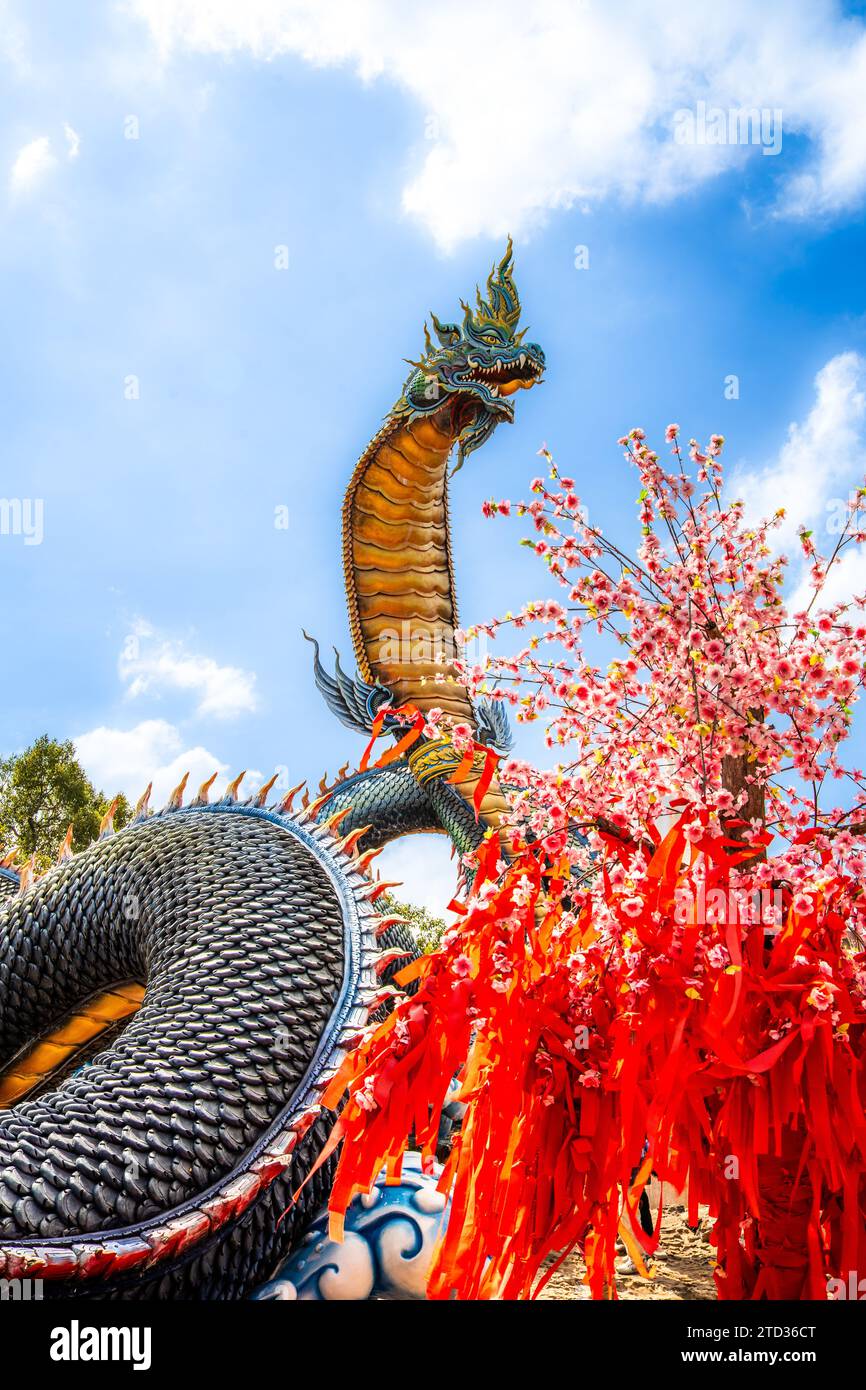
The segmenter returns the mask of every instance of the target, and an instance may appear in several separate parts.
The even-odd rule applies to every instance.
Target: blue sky
[[[481,520],[484,497],[524,495],[542,441],[576,477],[592,519],[626,539],[633,535],[634,482],[614,441],[636,423],[657,436],[675,418],[688,436],[724,432],[741,491],[820,528],[864,471],[866,104],[866,37],[860,7],[796,3],[701,8],[679,3],[438,5],[407,20],[405,5],[367,0],[326,6],[283,0],[15,4],[0,4],[0,406],[4,439],[1,496],[42,504],[42,544],[0,534],[6,625],[2,751],[17,751],[42,732],[73,738],[97,783],[135,796],[153,774],[162,795],[183,771],[287,768],[293,782],[358,759],[360,742],[332,719],[314,689],[301,625],[350,654],[339,557],[339,504],[354,462],[397,395],[429,309],[450,317],[513,233],[524,320],[548,354],[548,378],[455,480],[452,498],[462,618],[484,619],[539,593],[544,574],[511,527]],[[452,891],[445,844],[417,839],[388,852],[411,897],[442,908]],[[781,149],[680,138],[682,111],[697,120],[753,106],[781,131]],[[278,507],[289,507],[289,527],[274,527]]]

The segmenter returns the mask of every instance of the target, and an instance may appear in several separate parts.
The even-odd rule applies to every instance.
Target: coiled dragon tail
[[[292,1204],[333,1122],[317,1108],[318,1093],[382,996],[381,971],[394,961],[393,926],[375,910],[380,888],[367,877],[366,862],[333,822],[316,823],[317,803],[298,813],[226,800],[146,816],[52,870],[22,894],[0,899],[0,1053],[7,1076],[45,1071],[47,1051],[55,1068],[48,1093],[32,1093],[0,1114],[0,1278],[42,1278],[47,1295],[152,1298],[241,1298],[270,1273],[327,1193],[330,1170],[326,1164]],[[143,1004],[90,1061],[77,1049],[82,1021],[107,991],[144,984]],[[77,1069],[56,1087],[64,1049]]]

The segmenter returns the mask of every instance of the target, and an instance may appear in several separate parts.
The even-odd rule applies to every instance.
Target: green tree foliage
[[[43,868],[54,860],[69,825],[73,825],[73,848],[79,851],[96,838],[101,820],[111,801],[100,791],[96,791],[77,760],[72,741],[60,742],[43,735],[21,754],[0,759],[0,847],[10,848],[17,846],[21,861],[35,855],[37,867]],[[120,794],[113,824],[118,829],[127,822],[131,813],[126,797]]]
[[[398,914],[409,919],[408,924],[422,954],[434,951],[438,946],[446,929],[446,924],[444,920],[432,914],[424,908],[398,901],[390,894],[383,894],[381,912]]]

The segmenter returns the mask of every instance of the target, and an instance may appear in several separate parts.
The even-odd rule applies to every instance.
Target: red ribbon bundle
[[[596,891],[571,890],[568,865],[530,846],[498,880],[496,835],[482,845],[474,899],[436,952],[402,972],[420,985],[347,1059],[323,1099],[332,1109],[350,1088],[333,1142],[345,1137],[331,1199],[335,1232],[354,1193],[368,1190],[384,1162],[395,1177],[413,1126],[427,1163],[433,1161],[440,1110],[457,1069],[468,1113],[439,1186],[452,1195],[452,1216],[437,1250],[428,1290],[432,1298],[528,1297],[551,1275],[538,1276],[546,1257],[582,1247],[594,1297],[615,1296],[615,1245],[618,1228],[637,1255],[656,1246],[636,1222],[637,1201],[651,1171],[687,1194],[691,1223],[704,1203],[715,1220],[718,1294],[728,1298],[826,1297],[826,1279],[866,1270],[866,1015],[862,988],[863,960],[842,951],[844,883],[830,875],[810,914],[797,915],[786,889],[784,926],[771,941],[760,922],[681,920],[676,895],[686,884],[731,893],[733,868],[749,854],[738,842],[707,838],[690,848],[682,831],[684,818],[646,850],[642,910],[613,887],[607,868],[623,847],[612,837]]]

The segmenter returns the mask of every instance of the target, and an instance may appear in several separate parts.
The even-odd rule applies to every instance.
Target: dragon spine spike
[[[274,785],[279,775],[276,771],[271,778],[266,783],[261,786],[253,799],[252,804],[259,809],[265,806],[269,792]]]
[[[381,854],[384,846],[365,850],[355,861],[354,866],[358,872],[366,873],[373,860]]]
[[[252,1171],[266,1176],[275,1169],[282,1171],[290,1167],[292,1163],[291,1153],[277,1154],[266,1151],[252,1166]]]
[[[166,804],[165,811],[172,811],[182,808],[184,794],[189,777],[189,771],[187,771],[171,794]]]
[[[305,781],[302,781],[294,787],[287,793],[280,802],[277,809],[279,814],[291,814],[293,809],[293,802],[295,797],[301,789],[305,787]]]
[[[398,914],[389,914],[384,916],[380,916],[375,922],[374,931],[377,938],[381,937],[390,927],[399,924],[410,925],[411,921],[409,917]]]
[[[351,805],[334,813],[321,823],[321,828],[333,835],[336,830],[344,819],[351,813],[352,809]],[[336,846],[339,850],[340,845]]]
[[[223,801],[233,803],[238,800],[238,793],[241,782],[246,774],[245,769],[228,784],[222,798]]]
[[[290,1128],[294,1131],[298,1140],[302,1138],[321,1114],[321,1108],[318,1104],[314,1104],[308,1107],[295,1118],[291,1124]]]
[[[69,824],[64,840],[59,848],[56,863],[61,864],[67,862],[74,857],[72,849],[73,829],[73,825]]]
[[[305,786],[301,804],[302,809],[306,809],[310,805],[309,789]]]
[[[22,867],[19,878],[19,894],[23,895],[32,885],[35,881],[35,853]]]
[[[289,1158],[297,1144],[298,1140],[297,1134],[290,1130],[285,1130],[269,1145],[265,1156],[272,1158]]]
[[[327,771],[326,771],[320,781],[318,788],[320,793],[324,793],[329,790],[329,784],[328,779],[329,775]]]
[[[324,1092],[330,1085],[337,1074],[339,1069],[339,1064],[325,1069],[319,1074],[315,1084],[315,1090],[319,1092]],[[338,1063],[342,1062],[343,1058],[338,1055],[335,1059]]]
[[[19,851],[16,846],[8,852],[0,861],[0,868],[5,869],[11,869],[19,855]]]
[[[297,817],[298,823],[303,825],[314,819],[318,813],[331,798],[332,793],[329,791],[323,795],[318,797],[314,800],[306,803]]]
[[[209,778],[202,782],[194,799],[190,805],[197,807],[209,804],[209,792],[218,775],[218,771],[215,771]]]
[[[152,792],[152,782],[150,782],[136,804],[134,815],[135,820],[145,819],[148,813],[149,803]]]
[[[377,975],[382,975],[386,969],[398,959],[404,959],[412,956],[412,951],[401,949],[396,947],[384,950],[377,956],[374,963],[375,969]]]
[[[359,841],[372,829],[372,825],[368,825],[355,829],[338,841],[337,850],[350,856],[354,851]]]
[[[119,798],[115,797],[110,804],[100,822],[98,837],[100,840],[111,836],[114,832],[113,820],[117,809]]]
[[[384,985],[364,997],[364,1003],[368,1013],[374,1012],[385,1003],[389,1001],[396,1003],[404,997],[403,993],[391,985]]]
[[[364,900],[371,903],[376,901],[380,896],[392,888],[399,888],[403,886],[402,881],[393,881],[377,880],[361,891]]]

